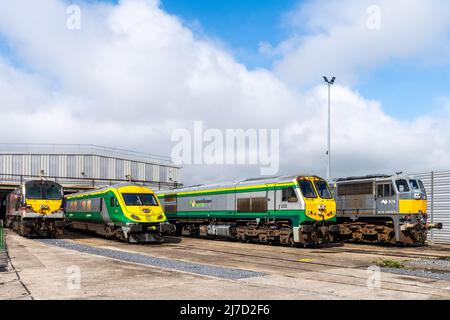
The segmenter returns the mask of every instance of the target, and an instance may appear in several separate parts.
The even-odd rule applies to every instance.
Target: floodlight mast
[[[325,76],[323,77],[324,81],[328,84],[328,131],[327,152],[328,159],[327,172],[327,179],[330,183],[331,175],[331,145],[330,147],[331,141],[331,105],[330,101],[331,89],[331,85],[333,85],[336,79],[337,78],[333,76],[331,80],[330,80]]]

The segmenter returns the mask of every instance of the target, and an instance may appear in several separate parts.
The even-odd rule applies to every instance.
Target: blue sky
[[[288,31],[284,26],[281,19],[283,14],[293,9],[300,2],[296,0],[213,0],[195,0],[191,1],[175,0],[162,0],[163,7],[168,12],[176,15],[182,18],[185,23],[190,24],[199,22],[202,30],[207,36],[218,38],[225,43],[238,60],[250,68],[265,67],[270,67],[272,61],[258,54],[259,43],[263,40],[273,44],[278,43],[287,37]]]
[[[450,72],[448,68],[441,66],[424,66],[417,63],[412,59],[411,60],[399,61],[394,60],[373,71],[368,73],[367,75],[356,88],[359,92],[367,98],[381,101],[383,105],[383,109],[389,114],[400,119],[412,119],[421,114],[433,113],[438,113],[443,104],[450,95]]]

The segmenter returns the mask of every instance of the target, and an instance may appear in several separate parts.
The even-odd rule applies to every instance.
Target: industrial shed
[[[121,149],[90,145],[54,144],[0,144],[0,220],[4,207],[4,203],[6,195],[25,181],[42,177],[61,183],[67,193],[85,189],[89,189],[126,181],[131,181],[148,186],[155,190],[175,188],[181,186],[181,168],[171,163],[170,158]]]
[[[429,239],[436,243],[445,243],[450,244],[450,171],[434,171],[430,172],[415,174],[415,176],[419,177],[423,182],[427,191],[428,205],[428,211],[431,222],[439,222],[443,223],[443,229],[439,230],[434,229],[430,232]]]

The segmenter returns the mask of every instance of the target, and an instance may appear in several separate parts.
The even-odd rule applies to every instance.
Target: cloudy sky
[[[52,0],[0,0],[0,142],[87,143],[131,149],[153,154],[170,155],[175,143],[170,139],[174,130],[182,128],[192,130],[194,121],[202,121],[205,128],[228,129],[280,129],[280,174],[306,173],[326,175],[327,90],[322,79],[323,74],[337,76],[337,83],[332,90],[332,176],[402,171],[417,172],[450,168],[450,2],[446,0],[295,1],[177,0],[74,1]],[[185,165],[182,179],[186,184],[234,179],[260,175],[260,166],[225,166]],[[69,28],[73,11],[68,10],[73,3],[80,7],[80,28]]]

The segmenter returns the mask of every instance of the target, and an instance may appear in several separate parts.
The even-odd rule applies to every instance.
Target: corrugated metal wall
[[[434,172],[416,174],[414,175],[422,180],[427,191],[428,201],[428,211],[431,221],[436,223],[440,222],[443,223],[443,230],[432,230],[429,236],[430,240],[437,243],[450,243],[450,171],[438,171]]]
[[[181,168],[176,166],[123,159],[109,157],[97,155],[57,154],[0,154],[0,174],[5,175],[11,174],[18,175],[38,176],[41,170],[44,170],[47,176],[74,179],[80,178],[111,180],[125,180],[127,175],[131,175],[134,181],[149,181],[167,183],[181,183]]]

